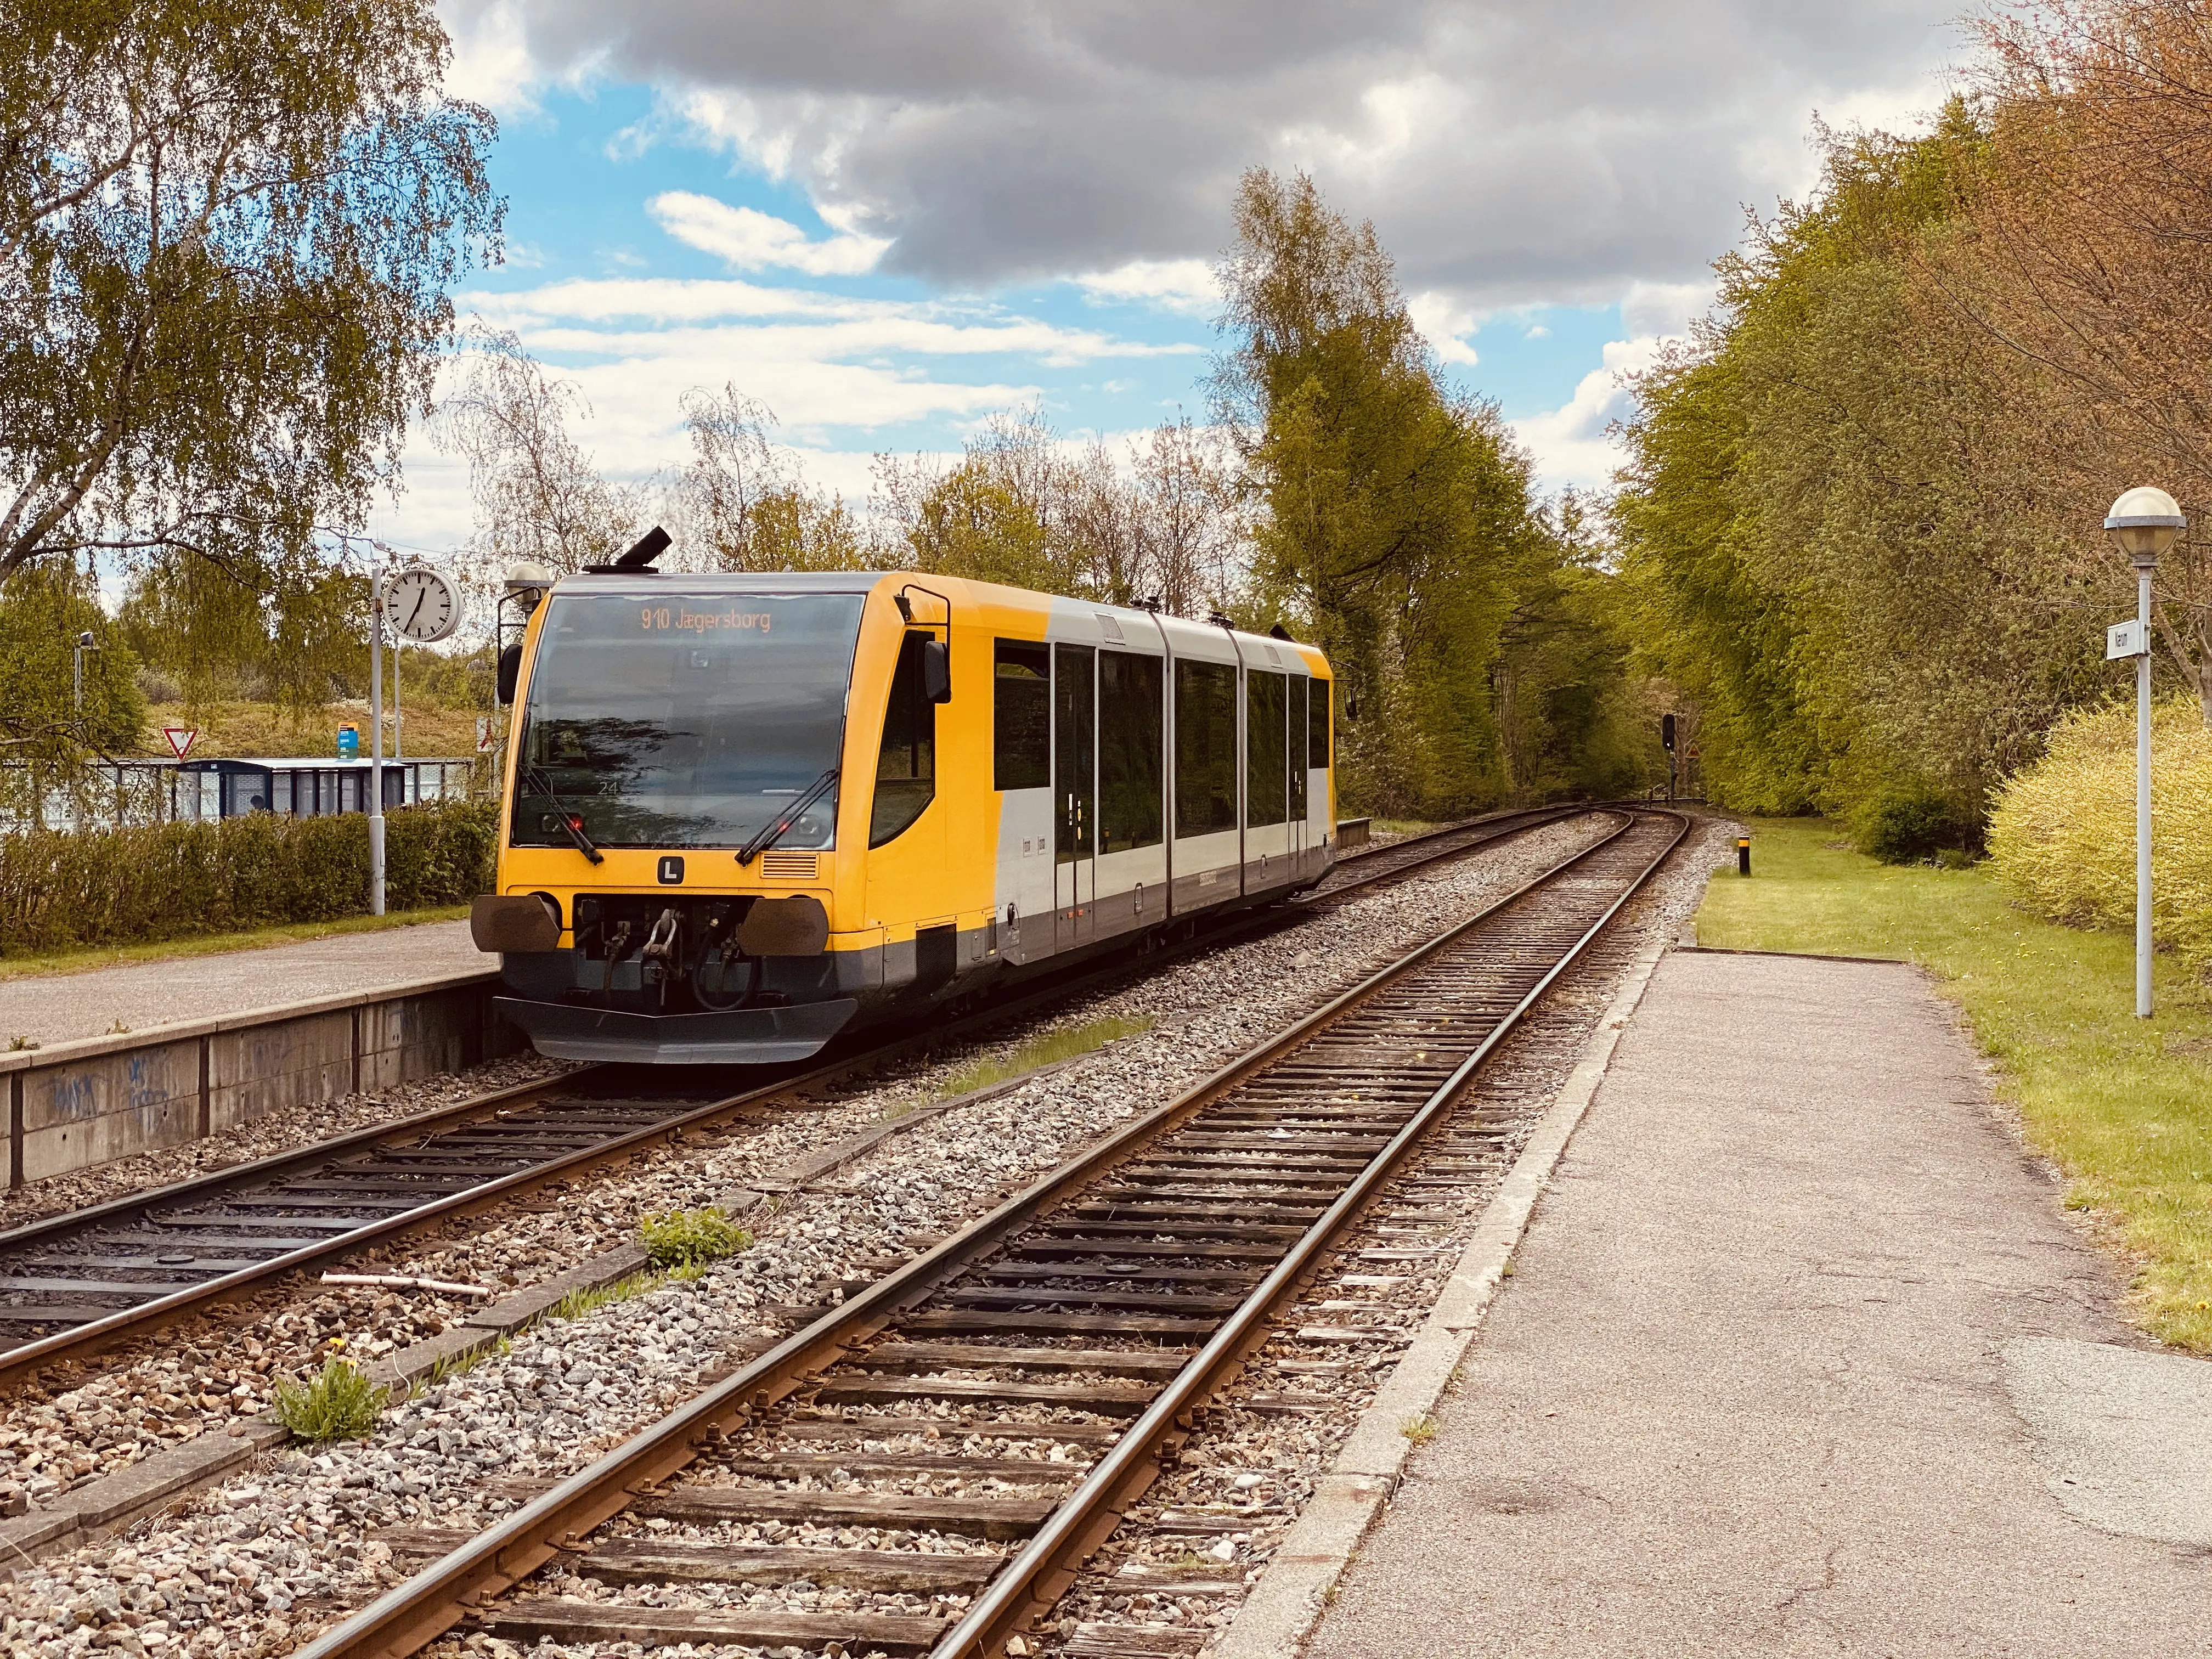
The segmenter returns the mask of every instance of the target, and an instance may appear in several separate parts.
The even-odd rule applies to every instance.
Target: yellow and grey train
[[[750,1063],[804,1059],[845,1030],[965,999],[1082,955],[1127,946],[1203,914],[1282,897],[1321,880],[1334,855],[1330,667],[1315,647],[1160,614],[923,574],[700,574],[657,572],[644,561],[664,540],[537,592],[521,641],[501,654],[501,691],[515,704],[496,891],[476,902],[476,942],[501,955],[501,1012],[552,1056],[641,1063]]]

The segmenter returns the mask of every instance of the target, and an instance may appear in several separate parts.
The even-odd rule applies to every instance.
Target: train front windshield
[[[864,600],[862,594],[630,597],[554,594],[540,632],[520,732],[511,835],[515,846],[570,846],[559,814],[578,817],[593,844],[621,848],[742,848],[839,765],[849,681]],[[775,844],[797,850],[831,847],[837,793],[834,782]]]

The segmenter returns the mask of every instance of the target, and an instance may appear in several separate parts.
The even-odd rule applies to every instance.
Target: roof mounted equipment
[[[672,538],[664,528],[656,526],[611,563],[586,564],[584,568],[586,573],[598,574],[659,574],[653,570],[653,562],[671,545]]]

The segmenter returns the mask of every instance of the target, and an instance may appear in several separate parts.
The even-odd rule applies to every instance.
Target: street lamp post
[[[99,649],[93,633],[85,630],[78,635],[73,649],[73,705],[75,713],[81,716],[83,704],[83,660],[86,651]]]
[[[2172,497],[2160,489],[2141,487],[2127,490],[2112,504],[2104,526],[2130,559],[2137,576],[2138,616],[2130,631],[2126,623],[2108,632],[2107,659],[2132,654],[2136,662],[2137,702],[2136,813],[2136,1015],[2147,1020],[2154,1012],[2153,979],[2151,781],[2152,724],[2150,639],[2153,575],[2160,555],[2171,548],[2187,522]]]
[[[372,915],[381,916],[386,913],[386,823],[382,806],[383,746],[382,628],[385,600],[385,572],[378,571],[373,580],[371,614],[371,739],[372,763],[368,807],[368,816],[370,908]]]

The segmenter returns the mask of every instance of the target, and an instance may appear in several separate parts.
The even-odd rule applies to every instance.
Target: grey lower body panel
[[[817,1053],[852,1020],[860,1004],[852,998],[720,1012],[653,1015],[501,996],[493,1000],[496,1011],[526,1033],[539,1053],[568,1060],[636,1064],[756,1064],[803,1060]]]

